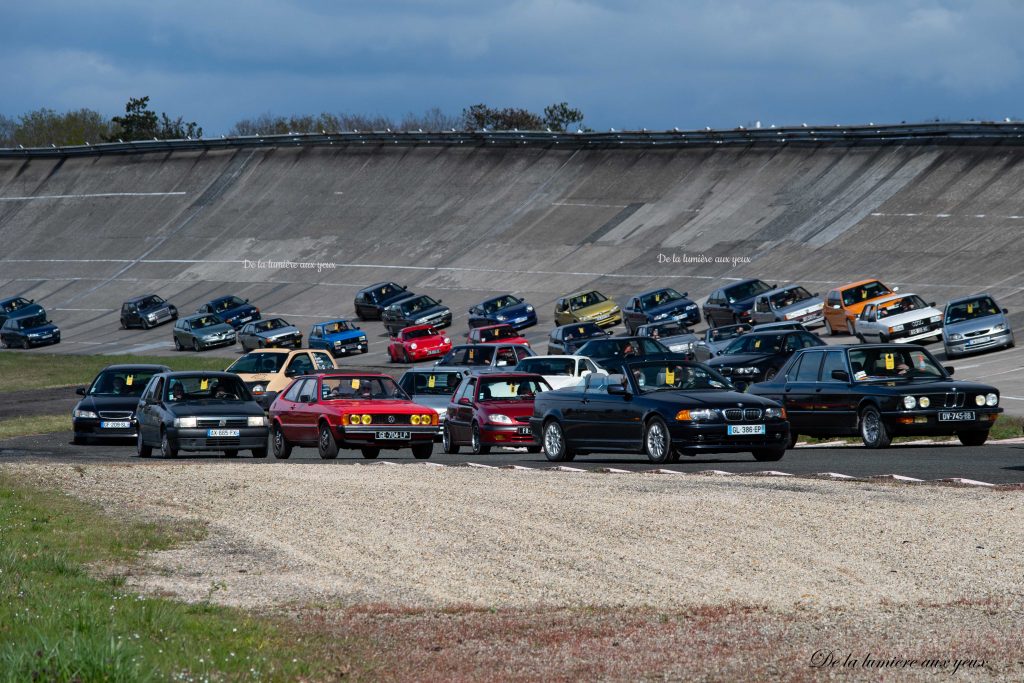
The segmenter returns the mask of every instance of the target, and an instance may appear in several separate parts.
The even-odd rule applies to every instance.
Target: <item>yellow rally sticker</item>
[[[581,325],[581,327],[578,327],[578,331],[580,334],[584,333],[584,329]]]
[[[360,379],[356,378],[351,379],[351,388],[355,390],[359,389],[360,385]]]
[[[127,386],[132,386],[133,384],[134,376],[130,374],[126,376],[125,382]]]
[[[428,388],[435,388],[436,382],[436,377],[432,375],[431,374],[428,378]]]
[[[674,371],[670,370],[666,370],[665,380],[667,384],[674,384],[675,380],[675,376]]]
[[[969,314],[973,313],[973,305],[972,303],[968,303],[967,306],[967,313]]]
[[[209,386],[209,380],[205,378],[204,377],[201,381],[200,391],[201,390],[208,390]]]
[[[895,367],[895,361],[893,353],[887,353],[884,355],[885,367],[888,370],[893,370]]]
[[[475,351],[472,349],[470,349],[468,353],[468,357],[471,361],[474,357]]]
[[[761,340],[760,339],[756,339],[754,345],[754,347],[755,349],[760,348],[761,344]]]

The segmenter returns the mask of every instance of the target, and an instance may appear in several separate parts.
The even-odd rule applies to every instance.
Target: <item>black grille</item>
[[[966,395],[964,392],[947,392],[944,396],[944,401],[943,408],[959,408],[964,406]]]
[[[727,421],[751,421],[760,419],[762,414],[761,409],[755,409],[730,408],[722,410],[722,413]]]
[[[990,333],[991,329],[986,329],[970,332],[965,333],[964,336],[969,338],[974,337],[986,335]]]
[[[371,415],[371,424],[378,425],[398,425],[402,424],[406,425],[411,423],[411,415]]]
[[[229,417],[225,418],[197,418],[197,426],[201,428],[233,428],[246,427],[248,423],[248,417]]]
[[[99,411],[98,414],[100,418],[111,420],[130,420],[133,416],[133,411]]]
[[[761,418],[762,413],[761,409],[744,409],[744,420],[750,421],[757,420]]]
[[[214,438],[206,438],[206,445],[209,447],[236,447],[240,445],[240,439],[236,437],[218,437]]]

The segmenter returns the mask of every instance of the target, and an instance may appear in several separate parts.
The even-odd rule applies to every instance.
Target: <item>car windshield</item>
[[[734,303],[738,301],[748,299],[771,290],[773,288],[761,280],[752,280],[754,281],[740,283],[724,290],[730,303]]]
[[[880,304],[878,315],[880,319],[886,317],[910,312],[915,310],[920,311],[926,308],[927,304],[918,295],[909,295],[893,301]]]
[[[854,381],[928,379],[938,379],[945,378],[946,374],[936,360],[925,349],[909,349],[901,347],[880,347],[882,348],[854,349],[849,350],[849,357]]]
[[[748,353],[779,353],[782,351],[785,335],[769,335],[749,334],[740,337],[729,344],[724,351],[725,355]]]
[[[656,338],[663,337],[679,336],[692,333],[690,328],[683,324],[677,321],[670,321],[668,322],[645,325],[638,328],[638,335]]]
[[[120,370],[104,370],[98,375],[89,389],[88,395],[102,397],[139,397],[152,377],[158,370],[144,370],[122,369]]]
[[[5,312],[13,312],[31,304],[30,302],[23,298],[19,297],[3,304],[2,309]]]
[[[480,330],[479,334],[481,341],[494,341],[504,339],[515,338],[519,336],[517,332],[510,326],[499,326]]]
[[[325,334],[333,334],[349,330],[351,329],[347,321],[340,320],[323,324],[323,330]]]
[[[770,301],[775,308],[784,308],[812,298],[812,296],[806,289],[800,286],[785,289],[770,296]]]
[[[751,330],[751,326],[743,324],[732,325],[710,328],[706,331],[706,341],[716,343],[736,338]]]
[[[669,288],[647,294],[640,298],[641,307],[644,309],[661,306],[669,302],[682,299],[683,297],[680,293],[673,289]]]
[[[570,358],[549,358],[536,357],[523,359],[517,366],[515,370],[543,375],[560,376],[574,376],[576,367],[575,360]]]
[[[160,297],[155,295],[151,295],[140,301],[138,305],[140,309],[146,309],[160,306],[165,304],[165,301]]]
[[[214,303],[214,310],[217,312],[222,312],[245,305],[246,302],[236,296],[232,296],[219,300]]]
[[[255,352],[251,352],[238,359],[227,368],[226,372],[251,374],[274,373],[280,372],[288,357],[289,353]]]
[[[405,290],[399,286],[393,283],[387,283],[374,291],[380,299],[386,299],[405,292]]]
[[[341,376],[324,377],[322,384],[322,400],[375,400],[398,399],[408,400],[408,396],[391,377]]]
[[[567,326],[563,334],[563,341],[570,341],[589,338],[597,336],[605,336],[605,332],[595,323],[588,323],[584,324]]]
[[[462,378],[462,373],[453,371],[449,372],[439,371],[437,372],[411,372],[404,375],[400,381],[401,388],[410,395],[426,395],[449,396],[453,394]]]
[[[222,401],[235,402],[252,401],[251,396],[245,386],[238,378],[229,376],[214,376],[197,374],[173,377],[168,381],[164,401],[178,403],[188,401]]]
[[[513,378],[496,379],[482,378],[477,388],[477,400],[481,402],[494,401],[531,400],[539,393],[549,390],[550,386],[541,379]]]
[[[506,295],[489,301],[484,304],[483,307],[484,312],[488,314],[499,311],[507,307],[519,304],[521,300],[511,295]]]
[[[595,291],[572,297],[569,301],[569,310],[576,310],[584,308],[607,301],[607,298],[599,292]]]
[[[221,320],[212,316],[202,316],[192,320],[191,325],[192,329],[200,329],[217,325],[223,324]]]
[[[405,314],[413,314],[430,309],[438,305],[438,302],[426,295],[422,295],[399,305]]]
[[[463,346],[452,349],[438,365],[446,365],[489,366],[496,350],[495,346],[483,345],[477,345],[473,346]]]
[[[19,329],[25,330],[43,326],[47,324],[46,316],[43,314],[38,314],[19,319],[17,321]]]
[[[409,330],[403,333],[404,339],[414,339],[435,336],[439,334],[434,328],[430,327],[431,328],[422,328]]]
[[[947,306],[945,317],[945,324],[951,324],[1002,313],[993,299],[987,295],[969,300],[956,302]]]
[[[645,355],[655,353],[663,353],[667,351],[659,342],[649,338],[642,338],[638,339],[614,339],[596,340],[589,342],[579,351],[580,355],[603,358],[612,357],[620,357],[630,355]]]
[[[261,332],[270,331],[290,326],[287,322],[279,318],[275,318],[258,322],[255,325],[255,332]]]
[[[873,281],[868,283],[843,290],[842,295],[842,301],[845,306],[855,305],[859,302],[883,296],[892,293],[891,290],[879,281]]]
[[[629,364],[628,369],[632,373],[636,384],[642,393],[648,393],[656,391],[675,390],[691,391],[696,390],[707,390],[724,391],[733,389],[731,383],[725,378],[706,366],[685,362],[671,364],[648,362],[649,363]]]

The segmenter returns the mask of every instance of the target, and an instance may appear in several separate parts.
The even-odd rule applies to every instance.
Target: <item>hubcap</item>
[[[329,445],[329,441],[330,435],[326,429],[321,428],[320,439],[320,445],[323,450],[326,451]]]
[[[545,431],[545,440],[544,440],[546,452],[553,455],[560,454],[562,447],[562,439],[560,431],[555,423],[550,423]]]
[[[658,422],[651,425],[648,431],[647,445],[649,454],[659,459],[664,455],[665,451],[664,434],[661,426]]]
[[[275,429],[274,440],[275,449],[279,452],[283,452],[284,448],[283,435],[280,429]]]
[[[878,418],[875,413],[867,413],[864,418],[864,434],[868,441],[873,443],[877,441],[879,434],[879,427]]]
[[[472,436],[473,447],[474,451],[479,451],[480,447],[480,437],[478,428],[474,427],[473,431]]]

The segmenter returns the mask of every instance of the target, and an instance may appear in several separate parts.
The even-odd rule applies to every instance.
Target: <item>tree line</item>
[[[452,115],[434,107],[419,115],[410,113],[397,120],[386,116],[342,113],[285,116],[266,114],[240,120],[227,133],[233,136],[289,134],[353,131],[416,131],[541,130],[564,131],[573,125],[582,126],[584,114],[562,102],[546,106],[541,114],[521,108],[494,108],[482,103],[465,108],[460,114]],[[158,115],[149,108],[149,96],[128,99],[124,115],[107,118],[98,112],[85,108],[61,113],[45,107],[13,118],[0,114],[0,147],[28,147],[81,145],[105,142],[202,138],[204,129],[194,121],[186,121],[183,116],[173,117],[164,112]]]

